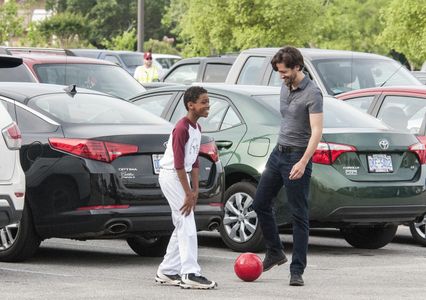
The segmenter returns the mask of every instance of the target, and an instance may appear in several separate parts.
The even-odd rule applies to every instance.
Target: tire
[[[31,258],[35,253],[39,247],[41,240],[38,236],[35,231],[31,212],[27,204],[25,204],[21,220],[17,223],[11,224],[0,229],[0,235],[3,237],[0,240],[0,261],[7,262],[20,262]]]
[[[168,243],[170,239],[170,236],[159,236],[161,237],[150,238],[150,239],[142,237],[137,237],[127,238],[127,242],[131,249],[137,254],[143,257],[161,257],[165,255]]]
[[[414,221],[409,224],[410,231],[412,236],[415,241],[421,245],[426,246],[426,231],[425,233],[426,227],[426,216],[422,216],[424,217],[420,220],[418,220],[419,222]]]
[[[265,244],[257,216],[252,207],[252,205],[256,192],[256,188],[255,184],[248,182],[239,182],[229,187],[225,192],[224,199],[225,199],[224,214],[223,221],[219,229],[223,241],[231,250],[239,252],[258,252],[265,249]]]
[[[396,233],[398,225],[386,225],[388,226],[374,227],[359,227],[345,228],[341,228],[341,232],[347,242],[351,245],[356,248],[367,249],[378,249],[383,247],[392,241]]]

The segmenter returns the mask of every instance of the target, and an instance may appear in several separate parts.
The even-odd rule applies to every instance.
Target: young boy
[[[218,284],[200,275],[200,267],[197,261],[197,233],[193,211],[198,198],[199,176],[198,156],[201,139],[201,130],[196,121],[201,117],[207,117],[209,112],[209,99],[206,89],[195,86],[187,89],[184,95],[184,105],[188,112],[186,116],[178,121],[169,138],[166,151],[160,162],[160,168],[159,181],[161,189],[171,207],[173,223],[175,227],[169,242],[165,256],[159,267],[155,278],[156,282],[180,286],[184,288],[203,289],[214,289]],[[189,174],[191,172],[192,190],[190,185]]]

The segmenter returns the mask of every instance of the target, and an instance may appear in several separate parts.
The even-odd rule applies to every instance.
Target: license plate
[[[160,159],[165,155],[161,154],[153,154],[152,157],[154,173],[157,174],[161,173],[160,172]]]
[[[391,156],[386,154],[373,154],[367,156],[368,158],[368,162],[369,172],[372,173],[389,173],[393,172],[393,167],[392,163]]]

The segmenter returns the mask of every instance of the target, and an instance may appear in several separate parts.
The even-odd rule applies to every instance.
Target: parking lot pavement
[[[408,228],[401,226],[394,242],[379,250],[364,250],[352,248],[341,238],[337,230],[323,230],[313,231],[310,240],[307,269],[304,276],[306,284],[304,287],[288,287],[288,264],[273,269],[263,274],[257,281],[250,283],[243,282],[236,277],[233,271],[233,262],[240,253],[232,252],[224,246],[217,233],[200,233],[199,238],[200,247],[199,260],[205,276],[217,281],[220,287],[216,290],[183,290],[177,287],[160,286],[155,283],[153,278],[161,258],[144,258],[135,256],[124,241],[93,241],[83,242],[59,239],[54,239],[43,242],[39,251],[33,259],[24,263],[0,263],[0,287],[1,299],[177,299],[365,299],[404,299],[424,296],[424,279],[426,275],[426,259],[425,248],[417,245],[412,241]],[[286,234],[281,237],[286,241],[291,241],[291,236]],[[288,255],[291,251],[291,242],[285,250]],[[263,258],[262,252],[259,256]]]

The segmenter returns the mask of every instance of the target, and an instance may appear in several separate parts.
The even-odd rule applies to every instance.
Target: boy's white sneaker
[[[182,276],[180,286],[184,289],[213,289],[217,287],[217,283],[213,281],[211,281],[204,277],[200,275],[196,275],[193,273],[189,273],[191,274],[185,274]]]
[[[172,275],[168,275],[157,272],[156,276],[155,277],[155,281],[162,284],[168,285],[179,286],[181,282],[181,276],[177,274]]]

